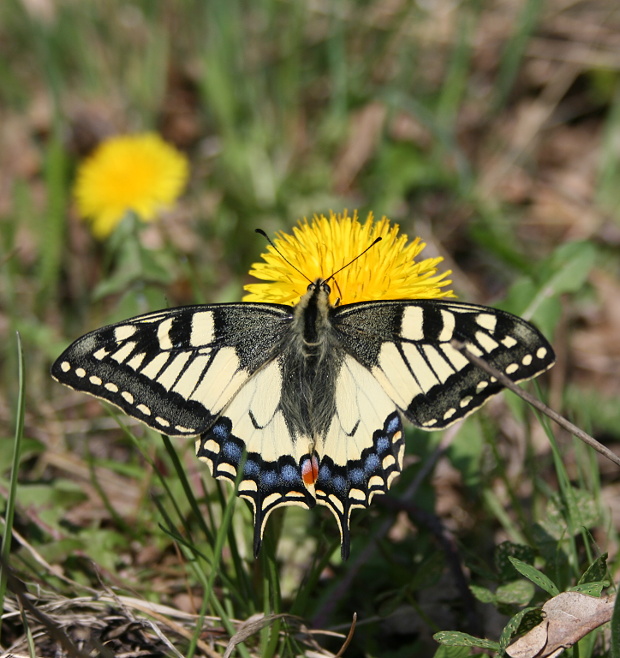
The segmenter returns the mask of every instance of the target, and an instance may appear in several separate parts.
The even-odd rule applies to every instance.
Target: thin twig
[[[620,457],[606,447],[591,436],[520,387],[501,372],[468,350],[465,344],[453,339],[451,345],[460,352],[472,363],[497,379],[499,383],[510,390],[558,424],[563,428],[606,457],[620,467]]]

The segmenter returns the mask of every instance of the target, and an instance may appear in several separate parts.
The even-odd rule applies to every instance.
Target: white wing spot
[[[440,344],[440,349],[451,363],[456,372],[464,369],[471,364],[467,358],[450,344]],[[468,350],[469,348],[469,342],[468,345]]]
[[[408,340],[420,341],[424,339],[423,322],[423,308],[419,306],[407,306],[402,316],[401,329],[402,337]]]
[[[211,344],[214,339],[214,322],[213,313],[210,311],[203,311],[194,313],[191,322],[190,344],[194,347],[200,347]]]
[[[456,409],[454,408],[449,408],[444,414],[443,419],[446,420],[447,420],[453,417],[456,413]]]
[[[533,359],[532,355],[528,354],[522,358],[522,363],[524,366],[528,366],[532,363]]]
[[[366,496],[362,489],[352,488],[349,492],[349,498],[350,500],[359,502],[361,504],[365,504],[366,500]]]
[[[441,310],[441,317],[443,322],[443,326],[441,331],[438,337],[439,341],[444,342],[450,341],[452,338],[455,326],[455,318],[454,314],[450,312],[445,310]]]
[[[195,433],[195,430],[190,428],[185,427],[180,425],[175,425],[174,429],[182,433],[193,434]]]
[[[191,355],[190,352],[181,352],[178,356],[174,357],[165,370],[158,375],[156,381],[168,391],[172,388],[180,375],[184,369],[187,362]]]
[[[145,352],[137,354],[128,361],[127,366],[128,366],[137,371],[141,366],[143,361],[146,356]]]
[[[126,343],[118,350],[112,355],[112,359],[116,360],[119,364],[120,363],[124,362],[129,356],[135,347],[136,343],[131,341]]]
[[[502,344],[509,349],[511,349],[515,346],[517,345],[517,340],[515,339],[511,336],[505,336],[501,341]]]
[[[79,377],[82,378],[86,375],[86,371],[82,368],[80,367],[75,370],[75,374]]]
[[[396,477],[397,477],[399,473],[397,473],[399,472],[394,470],[389,473],[387,477],[386,484],[388,490],[391,486],[391,484]]]
[[[389,454],[382,460],[382,465],[383,469],[387,471],[389,469],[394,466],[396,462],[393,456]]]
[[[518,371],[520,366],[516,363],[511,363],[505,368],[505,372],[510,375]]]
[[[542,359],[546,357],[548,351],[547,350],[545,347],[542,347],[538,349],[536,353],[537,358]]]
[[[486,329],[490,332],[494,332],[496,327],[497,322],[497,318],[495,315],[488,313],[481,313],[476,316],[476,323],[480,326]]]
[[[113,383],[109,382],[104,385],[104,386],[107,390],[113,393],[117,393],[119,390],[118,386]]]
[[[98,360],[102,360],[111,353],[110,352],[110,351],[105,348],[102,347],[93,354],[93,357],[97,359]]]
[[[131,393],[127,391],[122,391],[121,396],[124,400],[130,404],[134,404],[134,397]]]
[[[382,477],[378,475],[374,475],[369,479],[368,486],[369,489],[376,488],[382,490],[384,489],[385,485],[384,481]],[[374,496],[374,491],[373,494]]]
[[[204,448],[214,454],[219,454],[220,452],[220,447],[219,443],[212,439],[210,439],[205,442]]]
[[[341,515],[345,511],[341,502],[335,495],[331,494],[328,497],[329,502],[331,503],[334,508],[338,510]]]
[[[102,384],[102,381],[100,377],[92,375],[89,379],[90,383],[94,385],[98,386]]]
[[[159,344],[161,350],[169,350],[173,348],[173,344],[169,336],[173,321],[173,317],[169,317],[160,324],[157,329],[157,336]]]
[[[114,336],[117,342],[123,341],[131,337],[137,330],[136,326],[130,325],[123,325],[118,327],[114,331]]]
[[[475,335],[476,340],[487,353],[491,352],[497,348],[499,344],[490,336],[484,332],[478,331]]]
[[[151,416],[151,412],[150,408],[143,404],[138,404],[136,407],[137,411],[138,410],[142,413],[147,416]]]
[[[237,472],[236,468],[231,464],[223,462],[218,465],[217,470],[215,477],[219,477],[229,475],[236,479]],[[180,426],[176,426],[176,429],[180,429]],[[263,503],[263,508],[264,508],[266,500]],[[279,494],[275,494],[275,495],[279,497]]]
[[[486,388],[489,384],[489,382],[484,380],[478,383],[476,387],[476,392],[480,392]]]
[[[168,361],[170,357],[169,353],[164,352],[160,352],[148,363],[144,367],[141,372],[142,375],[151,379],[155,379],[156,377]]]
[[[429,420],[424,422],[423,425],[425,427],[431,427],[437,424],[437,419],[431,419]]]
[[[459,404],[461,408],[465,408],[466,407],[470,404],[473,399],[473,396],[465,396],[460,400]]]
[[[66,361],[63,361],[60,366],[62,371],[64,372],[68,372],[71,368],[70,363]]]
[[[278,504],[278,501],[282,498],[282,494],[278,493],[272,493],[263,500],[262,507],[263,510],[267,508],[273,504]]]
[[[426,344],[422,346],[425,355],[433,371],[437,376],[441,383],[445,382],[449,377],[455,373],[456,367],[445,359],[436,348],[435,346]]]
[[[161,417],[157,416],[155,419],[156,422],[163,427],[169,427],[170,425],[169,421]]]
[[[466,342],[466,349],[474,355],[482,358],[484,356],[485,352],[482,351],[479,347],[474,344],[470,342]]]
[[[239,485],[238,492],[249,493],[256,493],[258,490],[258,486],[255,481],[251,480],[243,480]]]

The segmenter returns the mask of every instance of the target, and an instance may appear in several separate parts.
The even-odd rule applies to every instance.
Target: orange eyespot
[[[319,471],[319,463],[316,454],[314,454],[310,457],[304,458],[301,464],[301,472],[303,481],[306,486],[312,486],[317,482]]]

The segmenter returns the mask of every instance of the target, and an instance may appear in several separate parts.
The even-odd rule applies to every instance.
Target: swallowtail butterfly
[[[495,379],[472,364],[450,344],[454,338],[515,382],[537,376],[554,364],[553,349],[537,329],[514,315],[486,307],[443,299],[364,302],[331,306],[327,281],[318,278],[295,307],[268,303],[235,303],[181,307],[150,313],[90,332],[73,343],[52,366],[52,377],[68,386],[106,400],[156,430],[170,436],[196,436],[197,456],[208,463],[214,477],[238,482],[238,495],[252,503],[254,514],[254,550],[257,555],[268,516],[278,505],[327,506],[339,524],[343,558],[349,554],[351,510],[369,505],[374,494],[386,492],[402,466],[404,447],[402,417],[424,430],[440,430],[469,415],[502,388]]]

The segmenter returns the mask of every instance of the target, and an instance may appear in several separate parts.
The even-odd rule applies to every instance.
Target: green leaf
[[[610,581],[600,581],[598,582],[591,582],[587,583],[579,584],[573,587],[569,587],[567,591],[572,591],[581,593],[587,595],[591,596],[600,597],[603,590],[610,585]]]
[[[531,600],[535,593],[535,587],[529,580],[520,579],[501,585],[497,588],[496,597],[498,603],[517,605],[527,605]]]
[[[502,631],[499,641],[500,648],[503,650],[509,645],[512,638],[516,635],[520,633],[526,632],[541,622],[543,617],[543,614],[540,608],[533,607],[529,607],[520,611],[511,618]]]
[[[597,250],[590,242],[582,241],[562,245],[547,259],[537,266],[538,275],[535,280],[524,277],[515,282],[509,291],[504,302],[499,306],[529,320],[533,320],[546,335],[551,335],[557,323],[561,309],[559,295],[579,290],[583,285],[596,260]]]
[[[592,562],[592,563],[580,578],[578,585],[589,583],[593,583],[604,580],[607,575],[607,560],[608,554],[604,553]]]
[[[593,494],[582,489],[572,488],[566,502],[559,493],[555,493],[549,500],[546,511],[540,525],[555,541],[564,538],[570,533],[574,534],[580,532],[583,527],[591,528],[598,522],[600,514],[597,502]]]
[[[441,645],[437,650],[433,657],[434,658],[466,658],[470,655],[470,651],[469,647],[457,646]]]
[[[439,643],[446,646],[475,647],[497,651],[499,651],[500,648],[498,643],[490,640],[477,638],[466,633],[455,631],[442,631],[433,635],[433,639]]]
[[[579,241],[562,245],[546,260],[541,269],[540,281],[544,284],[549,293],[556,295],[578,291],[584,284],[596,260],[598,250],[590,241]]]
[[[39,454],[45,451],[45,445],[38,440],[31,438],[25,438],[21,441],[20,456],[20,462]],[[0,472],[10,469],[11,464],[11,459],[13,454],[14,446],[13,440],[5,436],[0,436],[0,465],[2,465]]]
[[[494,559],[495,565],[501,582],[509,582],[514,580],[518,576],[510,560],[512,556],[524,562],[533,563],[535,557],[535,553],[533,549],[526,545],[514,543],[509,541],[504,541],[495,549]]]
[[[496,603],[496,596],[493,592],[486,588],[474,585],[470,585],[469,588],[472,593],[476,599],[483,603]]]
[[[518,572],[552,596],[557,596],[560,592],[554,583],[545,575],[533,566],[514,558],[510,557],[509,560]]]

